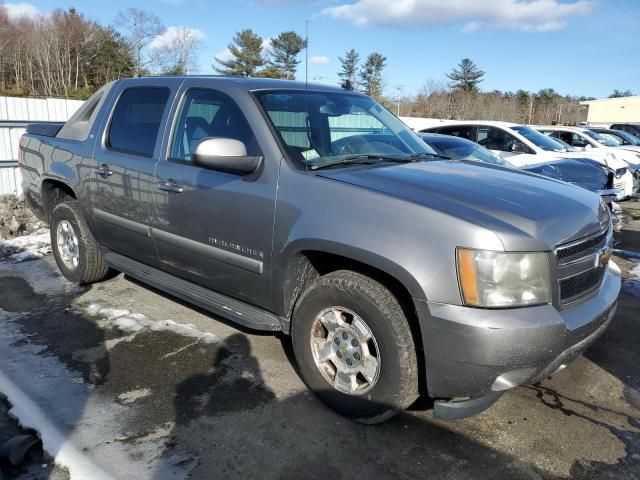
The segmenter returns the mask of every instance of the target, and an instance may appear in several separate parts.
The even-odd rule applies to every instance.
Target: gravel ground
[[[485,413],[462,421],[446,423],[434,420],[426,402],[380,426],[365,426],[353,423],[328,410],[307,391],[297,374],[288,338],[246,331],[120,275],[89,288],[75,288],[60,277],[51,256],[23,263],[0,263],[0,376],[27,396],[35,408],[16,401],[13,412],[42,435],[45,449],[61,464],[88,474],[76,478],[195,478],[317,478],[337,480],[356,477],[390,479],[429,478],[472,479],[557,478],[640,479],[640,338],[638,280],[633,274],[640,260],[640,221],[633,218],[639,210],[637,202],[624,206],[629,213],[616,232],[617,262],[623,270],[625,285],[614,321],[603,337],[566,369],[537,385],[513,389]],[[38,452],[29,465],[43,468]]]

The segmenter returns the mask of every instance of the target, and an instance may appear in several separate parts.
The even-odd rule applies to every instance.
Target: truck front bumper
[[[492,310],[429,302],[416,302],[421,329],[429,394],[436,399],[470,398],[477,399],[484,397],[495,400],[500,393],[519,385],[537,383],[575,359],[602,334],[613,318],[621,285],[620,269],[611,261],[600,288],[593,296],[576,305],[559,310],[550,305],[512,309]]]

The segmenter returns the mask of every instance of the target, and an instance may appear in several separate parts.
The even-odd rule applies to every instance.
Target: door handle
[[[113,173],[113,171],[109,169],[108,165],[104,163],[103,163],[96,167],[96,172],[98,175],[105,176],[111,176]]]
[[[177,184],[175,180],[170,179],[166,181],[162,180],[158,182],[158,188],[161,190],[176,193],[181,193],[184,191],[183,187]]]

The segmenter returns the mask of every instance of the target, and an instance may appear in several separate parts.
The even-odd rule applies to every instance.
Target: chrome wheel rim
[[[328,383],[337,390],[343,393],[351,395],[359,395],[367,393],[374,387],[378,380],[381,366],[380,353],[377,342],[370,328],[362,318],[351,310],[341,307],[331,307],[324,310],[316,317],[311,330],[311,347],[315,365]]]
[[[78,267],[79,261],[79,249],[77,236],[73,227],[68,221],[63,220],[58,223],[56,231],[56,242],[59,256],[65,266],[69,269],[74,270]]]

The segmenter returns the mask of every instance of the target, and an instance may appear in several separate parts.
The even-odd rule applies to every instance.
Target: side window
[[[180,110],[173,137],[170,158],[175,160],[190,161],[192,153],[201,140],[212,137],[236,139],[244,143],[248,155],[259,155],[259,149],[252,131],[245,117],[235,102],[227,95],[221,92],[209,89],[192,89],[187,92]]]
[[[585,147],[590,144],[583,138],[579,135],[575,133],[571,133],[571,139],[570,144],[576,147],[583,148]]]
[[[519,143],[515,137],[500,129],[493,127],[478,127],[477,134],[477,143],[491,150],[496,150],[506,152],[512,151],[512,145],[515,143]]]
[[[160,87],[131,87],[122,93],[115,107],[108,132],[107,145],[109,149],[146,157],[153,157],[154,150],[159,131],[162,118],[170,92],[168,88]]]
[[[473,138],[473,127],[467,126],[448,126],[442,127],[438,130],[438,133],[448,135],[464,138],[468,140],[475,141],[475,138]]]

